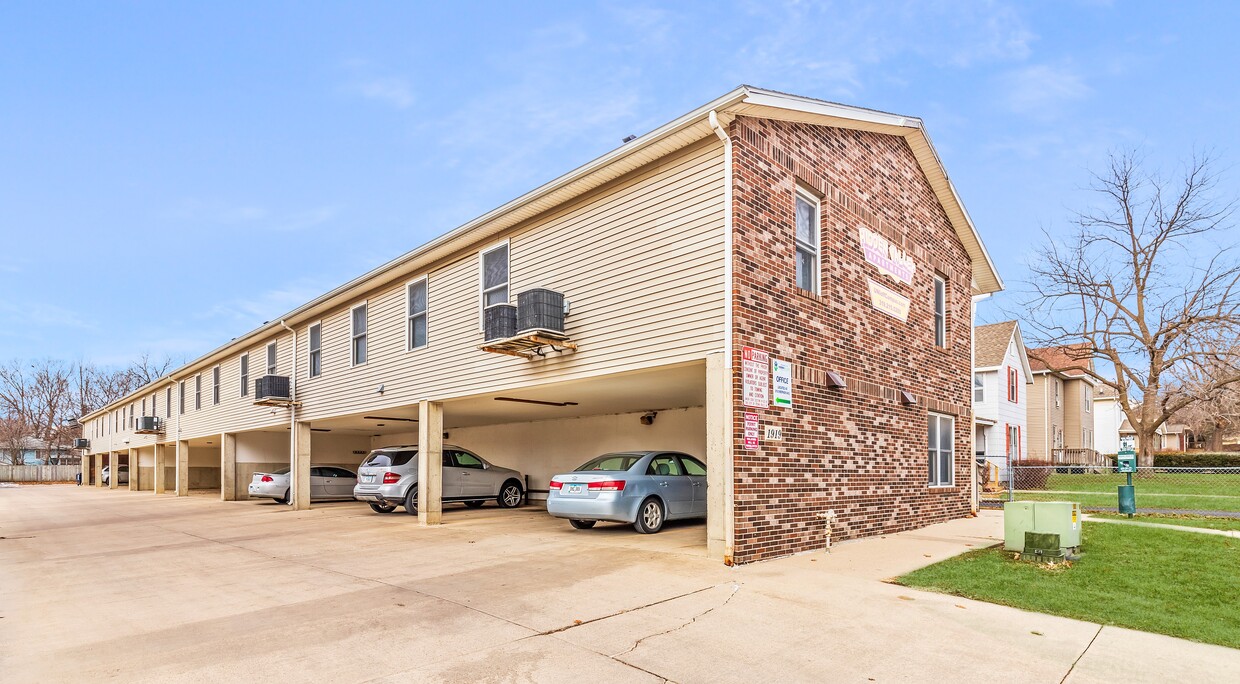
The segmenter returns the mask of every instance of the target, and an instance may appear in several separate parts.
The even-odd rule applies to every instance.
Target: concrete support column
[[[309,422],[298,421],[293,432],[292,457],[291,467],[292,504],[293,510],[308,510],[311,504],[310,495],[311,445],[312,432]]]
[[[118,489],[118,470],[119,452],[109,452],[108,456],[109,476],[109,489]]]
[[[131,491],[138,491],[140,487],[139,450],[131,447],[128,451],[127,460],[129,473],[128,482],[128,489]]]
[[[176,478],[175,491],[177,496],[188,496],[189,486],[189,455],[190,447],[188,441],[178,440],[176,443],[176,450],[175,454],[176,462]]]
[[[166,490],[165,464],[166,458],[166,447],[163,443],[154,445],[153,488],[154,494],[163,494]]]
[[[220,478],[221,500],[226,501],[236,500],[236,433],[221,433],[220,438],[220,448],[221,458],[220,462],[221,472]]]
[[[83,454],[80,461],[80,470],[81,484],[84,486],[90,484],[91,462],[91,457],[87,455]]]
[[[418,479],[418,517],[421,525],[440,525],[442,516],[442,470],[443,448],[443,408],[442,403],[423,400],[419,404]]]
[[[732,383],[732,371],[723,354],[717,353],[707,356],[706,383],[706,432],[707,500],[707,538],[709,555],[730,565],[733,557],[735,529],[734,492],[734,452],[735,434]]]
[[[94,470],[94,483],[97,488],[101,488],[103,486],[102,481],[102,470],[104,463],[104,454],[97,454],[92,457]]]

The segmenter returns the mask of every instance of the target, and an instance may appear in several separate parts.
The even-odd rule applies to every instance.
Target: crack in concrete
[[[635,650],[644,642],[649,639],[673,633],[694,624],[697,620],[712,612],[726,607],[739,591],[741,585],[737,583],[732,583],[732,591],[722,603],[712,607],[694,616],[688,621],[676,627],[657,633],[648,635],[639,639],[629,648],[622,652],[612,655],[608,655],[608,657],[621,662],[620,657],[628,654]]]
[[[1064,684],[1076,666],[1092,646],[1105,626],[1099,625],[1098,629],[1085,648],[1077,658],[1073,662],[1064,676],[1060,681],[1060,684]]]

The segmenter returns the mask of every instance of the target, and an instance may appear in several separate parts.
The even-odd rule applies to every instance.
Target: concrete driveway
[[[893,586],[880,580],[992,541],[1001,528],[996,514],[838,547],[830,554],[815,554],[729,569],[704,557],[702,525],[681,525],[655,536],[639,536],[620,526],[578,532],[531,506],[517,511],[448,509],[441,528],[420,528],[409,515],[374,515],[365,505],[331,504],[301,513],[263,502],[228,502],[66,486],[30,486],[0,490],[0,665],[5,681],[321,681],[652,682],[1016,680],[1037,682],[1240,681],[1240,651],[1048,616]]]

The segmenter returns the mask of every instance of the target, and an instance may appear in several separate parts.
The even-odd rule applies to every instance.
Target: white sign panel
[[[768,441],[782,441],[782,428],[777,426],[765,426],[764,431],[764,439]]]
[[[915,270],[915,264],[913,260],[883,236],[863,226],[859,228],[859,238],[866,261],[875,266],[881,273],[907,285],[912,283]]]
[[[744,407],[761,408],[767,408],[770,404],[770,358],[768,353],[748,347],[742,347],[743,389],[743,403]]]
[[[903,322],[907,321],[910,305],[910,299],[872,280],[868,280],[872,307]]]
[[[773,402],[774,406],[787,407],[792,406],[792,364],[788,361],[771,358],[771,370],[773,385]]]

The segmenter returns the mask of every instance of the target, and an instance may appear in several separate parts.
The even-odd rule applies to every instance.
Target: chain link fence
[[[994,471],[981,482],[983,506],[1000,507],[1007,501],[1078,501],[1086,512],[1115,512],[1118,508],[1118,486],[1128,484],[1127,475],[1116,472],[1113,467],[1082,465],[1014,465]],[[1138,514],[1174,514],[1240,518],[1240,467],[1178,468],[1140,467],[1132,477]]]

